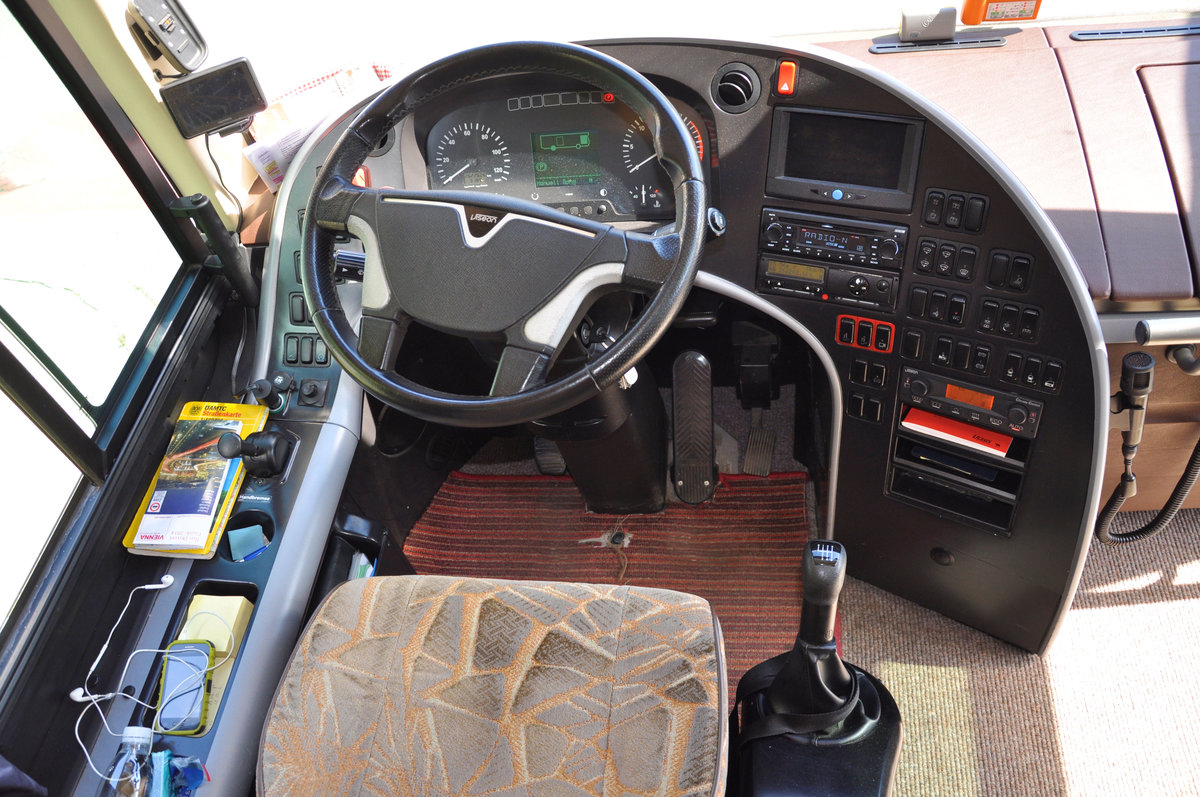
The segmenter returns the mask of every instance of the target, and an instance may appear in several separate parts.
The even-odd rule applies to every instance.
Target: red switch
[[[782,61],[779,65],[777,84],[777,93],[781,95],[792,95],[795,90],[795,84],[798,67],[796,61]]]

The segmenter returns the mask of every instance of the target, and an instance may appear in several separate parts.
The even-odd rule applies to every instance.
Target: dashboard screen
[[[603,173],[597,158],[596,131],[592,130],[556,132],[535,132],[531,134],[531,148],[533,156],[534,181],[537,188],[593,185],[601,182]]]
[[[788,132],[784,176],[840,184],[892,189],[900,188],[901,169],[905,159],[908,124],[861,117],[805,112],[791,114]]]

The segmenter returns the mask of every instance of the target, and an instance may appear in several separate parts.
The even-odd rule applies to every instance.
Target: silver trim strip
[[[602,286],[621,283],[625,264],[613,262],[596,265],[579,274],[556,294],[554,298],[527,320],[523,330],[529,342],[556,349],[570,331],[569,326],[588,295]]]
[[[204,794],[248,794],[256,773],[263,719],[266,715],[302,627],[304,612],[320,565],[340,496],[340,490],[302,489],[291,511],[290,521],[279,538],[279,548],[267,582],[256,602],[251,627],[239,652],[236,674],[223,700],[220,719],[206,762],[212,780],[201,789]],[[316,440],[304,479],[315,485],[344,484],[359,438],[338,425],[325,424]]]
[[[695,281],[696,286],[724,295],[760,311],[782,323],[803,339],[815,353],[825,369],[835,406],[837,411],[832,419],[828,505],[826,509],[824,527],[821,532],[822,539],[833,539],[833,523],[836,509],[837,487],[843,415],[843,397],[837,370],[829,353],[816,335],[799,321],[759,296],[723,278],[700,270]]]
[[[521,220],[589,238],[594,238],[595,234],[564,225],[517,213],[500,211],[506,213],[494,227],[481,237],[474,236],[469,230],[465,208],[460,205],[444,202],[429,201],[385,196],[381,201],[392,204],[409,204],[441,207],[455,210],[458,215],[463,242],[470,248],[482,248],[496,235],[498,231],[512,221]]]

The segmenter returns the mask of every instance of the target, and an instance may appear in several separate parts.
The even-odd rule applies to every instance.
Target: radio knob
[[[1022,406],[1018,404],[1014,404],[1007,410],[1007,417],[1011,424],[1016,425],[1023,425],[1028,419],[1028,411]]]
[[[899,254],[900,246],[896,240],[888,238],[881,243],[879,248],[880,258],[884,260],[892,260]]]
[[[910,384],[910,390],[912,395],[922,397],[929,393],[929,387],[927,383],[922,380],[917,379],[912,381]]]
[[[777,222],[772,222],[765,227],[765,236],[770,243],[777,243],[783,239],[785,232],[783,225]]]

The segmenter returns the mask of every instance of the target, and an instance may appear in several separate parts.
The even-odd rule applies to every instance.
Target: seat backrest
[[[692,595],[648,588],[541,582],[519,582],[426,576],[404,576],[350,581],[333,592],[321,606],[297,646],[264,730],[259,763],[259,794],[300,795],[615,794],[707,795],[724,793],[727,688],[719,627],[707,601]]]

